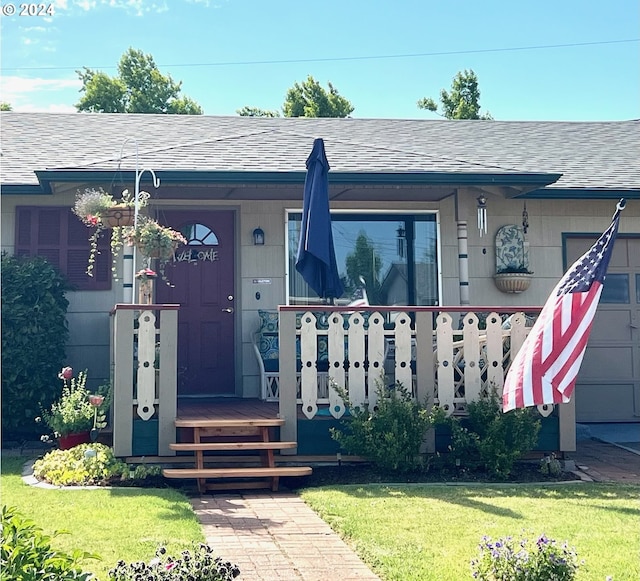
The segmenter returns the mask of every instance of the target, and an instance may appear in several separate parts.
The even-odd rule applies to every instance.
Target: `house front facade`
[[[639,422],[640,414],[640,121],[592,123],[346,119],[269,119],[199,116],[50,114],[2,112],[2,251],[48,257],[78,289],[69,293],[69,365],[86,368],[95,384],[112,377],[110,313],[115,305],[137,301],[128,267],[119,256],[112,278],[109,242],[103,242],[93,277],[85,275],[89,231],[70,211],[78,191],[100,187],[118,197],[124,189],[149,191],[148,214],[184,233],[189,243],[177,250],[166,272],[170,284],[156,281],[154,303],[179,305],[177,325],[177,391],[179,399],[196,401],[202,397],[268,398],[264,353],[256,343],[256,334],[280,305],[317,306],[319,301],[294,268],[300,230],[305,164],[315,137],[323,137],[329,162],[329,193],[337,261],[347,291],[338,304],[345,305],[366,295],[369,305],[385,307],[448,307],[529,309],[542,306],[567,267],[606,229],[620,197],[627,200],[606,284],[575,393],[575,417],[577,422]],[[532,272],[522,292],[504,292],[497,287],[496,272],[523,267]]]

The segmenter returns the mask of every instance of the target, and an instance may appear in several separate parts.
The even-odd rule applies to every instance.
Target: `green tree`
[[[276,117],[280,117],[280,113],[276,110],[266,110],[256,107],[244,106],[243,108],[236,110],[236,111],[239,116],[258,117],[267,117],[271,118]]]
[[[282,108],[283,116],[288,117],[324,117],[343,118],[348,116],[355,109],[350,101],[340,95],[333,85],[329,82],[327,91],[310,74],[305,82],[300,83],[296,82],[287,92]],[[270,117],[280,117],[279,111],[266,110],[255,107],[246,106],[236,112],[241,116]]]
[[[345,286],[345,290],[349,293],[353,293],[362,283],[363,279],[370,304],[383,304],[381,293],[381,285],[379,277],[382,266],[382,259],[376,251],[372,241],[367,237],[366,233],[363,231],[358,234],[353,252],[347,255],[345,262],[347,278]]]
[[[0,111],[12,111],[13,109],[11,104],[7,102],[0,102]]]
[[[161,75],[151,55],[129,48],[120,59],[118,66],[118,76],[112,77],[100,71],[95,71],[85,67],[77,73],[84,86],[79,91],[84,94],[76,105],[77,111],[113,113],[160,113],[183,114],[203,114],[202,108],[192,99],[180,95],[182,83],[174,81],[170,75]]]
[[[480,103],[479,105],[480,94],[477,77],[473,70],[465,70],[462,72],[458,72],[452,82],[451,91],[441,90],[440,95],[440,100],[442,107],[442,112],[438,112],[438,106],[434,99],[426,97],[419,100],[417,103],[418,108],[427,110],[438,113],[448,119],[484,119],[488,120],[493,119],[490,113],[480,114]]]
[[[303,83],[295,83],[287,92],[283,106],[284,117],[323,117],[344,118],[351,114],[354,108],[350,101],[340,95],[333,85],[329,82],[327,92],[310,74]]]

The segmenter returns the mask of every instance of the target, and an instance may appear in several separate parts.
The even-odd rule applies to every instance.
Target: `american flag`
[[[535,405],[566,403],[570,400],[585,351],[593,321],[602,290],[618,229],[621,212],[626,203],[622,199],[618,204],[610,226],[587,252],[573,264],[551,293],[530,333],[513,361],[506,378],[503,393],[503,412]]]

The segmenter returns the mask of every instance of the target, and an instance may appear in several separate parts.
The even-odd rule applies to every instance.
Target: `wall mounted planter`
[[[530,286],[533,274],[529,273],[499,273],[494,275],[494,281],[497,288],[502,292],[516,294],[526,291]]]

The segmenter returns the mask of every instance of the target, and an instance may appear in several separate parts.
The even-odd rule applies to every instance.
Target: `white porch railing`
[[[327,378],[346,390],[351,402],[356,405],[375,405],[376,383],[384,373],[387,386],[398,381],[411,388],[414,397],[427,405],[438,405],[448,414],[463,413],[467,403],[488,395],[492,386],[501,395],[509,364],[523,343],[530,329],[531,319],[524,314],[538,314],[540,307],[499,308],[491,307],[474,307],[474,313],[468,307],[364,307],[353,313],[353,307],[312,307],[312,311],[301,307],[281,306],[279,310],[279,359],[278,398],[281,417],[287,421],[281,432],[284,439],[296,441],[297,431],[297,405],[308,419],[314,418],[322,406],[333,418],[341,418],[345,411],[344,403],[333,389],[326,389]],[[572,402],[559,407],[561,438],[569,450],[575,446],[574,406]],[[327,344],[328,372],[318,372],[318,344]],[[301,372],[296,371],[296,340],[299,340]],[[539,406],[540,415],[547,416],[553,411],[553,406]],[[317,316],[321,313],[327,315],[328,324],[318,325]],[[478,313],[485,317],[484,325],[480,325]]]
[[[113,447],[115,455],[120,457],[131,456],[133,452],[134,422],[141,421],[157,420],[157,454],[163,456],[175,455],[175,451],[169,450],[169,444],[175,441],[175,422],[177,403],[177,325],[178,305],[139,305],[117,304],[111,314],[111,360],[113,395],[112,416],[113,432]]]

